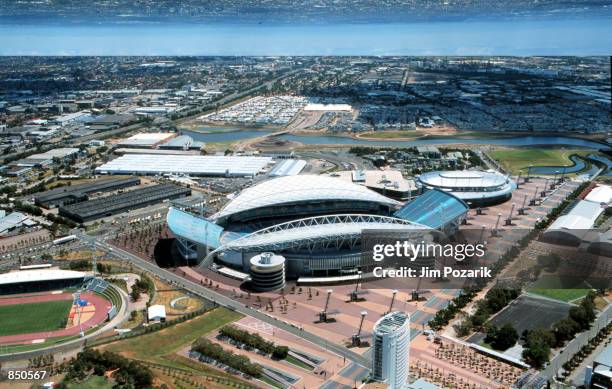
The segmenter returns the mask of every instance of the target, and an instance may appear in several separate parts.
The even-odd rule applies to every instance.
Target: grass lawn
[[[233,311],[222,308],[218,308],[205,314],[188,321],[167,328],[156,332],[128,339],[115,342],[108,345],[105,349],[118,353],[125,352],[137,359],[150,360],[155,362],[156,357],[175,352],[183,347],[189,345],[202,336],[226,324],[240,319],[243,316]]]
[[[286,359],[285,357],[285,361],[303,369],[310,371],[314,370],[313,369],[312,367],[299,360],[294,357],[290,355],[288,355]]]
[[[94,375],[79,383],[68,384],[68,389],[111,389],[113,386],[113,382],[107,380],[105,377],[101,376]]]
[[[191,371],[197,374],[204,374],[216,376],[243,383],[228,373],[221,372],[195,360],[190,359],[176,353],[183,348],[190,345],[197,339],[227,324],[243,318],[241,314],[224,308],[217,308],[209,312],[190,320],[159,331],[101,346],[100,349],[115,352],[129,358],[150,362],[173,368]]]
[[[590,289],[547,289],[533,288],[528,290],[529,293],[538,295],[562,301],[567,302],[582,298],[587,295]]]
[[[72,304],[72,300],[64,300],[60,301],[56,301],[0,306],[0,336],[57,330],[64,327]]]
[[[516,175],[522,169],[525,175],[530,164],[534,166],[554,166],[573,165],[572,161],[568,158],[573,154],[588,154],[588,152],[579,152],[575,150],[544,148],[528,148],[524,149],[497,149],[487,152],[490,156],[500,162],[503,167]]]

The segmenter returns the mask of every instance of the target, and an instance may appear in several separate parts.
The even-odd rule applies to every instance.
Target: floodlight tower
[[[360,322],[357,333],[352,336],[351,341],[351,345],[354,347],[359,347],[361,344],[361,338],[362,334],[361,334],[363,327],[364,320],[368,313],[368,312],[364,310],[360,313],[361,317]]]
[[[328,317],[330,313],[328,310],[329,306],[330,298],[333,291],[332,289],[329,289],[325,292],[327,293],[325,305],[323,310],[319,312],[319,321],[322,322],[326,322],[328,321]]]
[[[392,291],[392,297],[390,303],[389,309],[388,310],[385,314],[392,312],[393,307],[396,296],[398,292],[399,291],[395,289],[393,290]]]

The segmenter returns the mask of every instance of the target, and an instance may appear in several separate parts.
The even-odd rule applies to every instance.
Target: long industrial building
[[[363,230],[421,231],[435,229],[454,229],[466,215],[468,208],[464,202],[450,194],[439,191],[432,191],[413,209],[395,200],[362,186],[335,177],[310,175],[280,177],[267,180],[245,189],[209,219],[172,207],[167,216],[168,226],[177,238],[178,249],[185,258],[200,261],[202,265],[208,265],[211,260],[249,274],[251,266],[251,258],[264,252],[270,252],[285,257],[285,273],[287,278],[345,276],[353,275],[360,271],[370,271],[375,264],[362,254],[361,235]],[[425,216],[432,212],[436,215],[432,220]]]
[[[59,208],[59,214],[78,222],[82,223],[114,215],[123,212],[144,207],[148,205],[155,204],[167,199],[173,199],[190,195],[192,190],[176,185],[170,184],[160,184],[99,198],[65,206]]]
[[[97,168],[95,173],[104,174],[156,175],[168,175],[211,176],[238,177],[253,177],[262,172],[271,162],[273,158],[267,157],[235,156],[212,156],[190,155],[168,155],[146,154],[126,154]]]
[[[53,208],[62,206],[87,200],[91,194],[98,192],[106,192],[138,185],[140,184],[140,179],[135,177],[123,177],[121,178],[109,178],[96,180],[92,182],[82,184],[63,186],[39,193],[34,196],[35,202],[38,205],[47,208]]]

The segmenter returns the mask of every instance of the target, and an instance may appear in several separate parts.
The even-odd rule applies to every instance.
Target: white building
[[[151,322],[164,322],[166,319],[166,312],[165,307],[166,306],[162,305],[157,304],[159,305],[153,305],[148,308],[148,321]]]
[[[388,314],[379,319],[374,326],[373,343],[374,349],[372,355],[372,379],[386,383],[389,389],[402,389],[407,387],[409,359],[410,335],[410,320],[407,313],[396,311]]]

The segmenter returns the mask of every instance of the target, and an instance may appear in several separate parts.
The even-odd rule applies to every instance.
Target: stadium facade
[[[451,194],[437,190],[428,191],[415,200],[405,205],[363,186],[329,176],[299,175],[274,178],[245,189],[215,214],[208,218],[175,207],[171,208],[167,216],[168,226],[177,239],[178,250],[184,257],[206,266],[214,262],[250,274],[252,267],[252,257],[268,252],[284,257],[284,274],[289,278],[347,276],[370,270],[375,264],[362,253],[361,236],[363,230],[417,231],[439,229],[447,231],[457,229],[469,209],[466,203]]]
[[[473,207],[496,204],[503,202],[511,198],[513,192],[516,188],[516,184],[507,176],[495,171],[480,171],[465,170],[461,171],[435,171],[422,174],[417,177],[419,185],[424,189],[437,189],[451,193]]]

